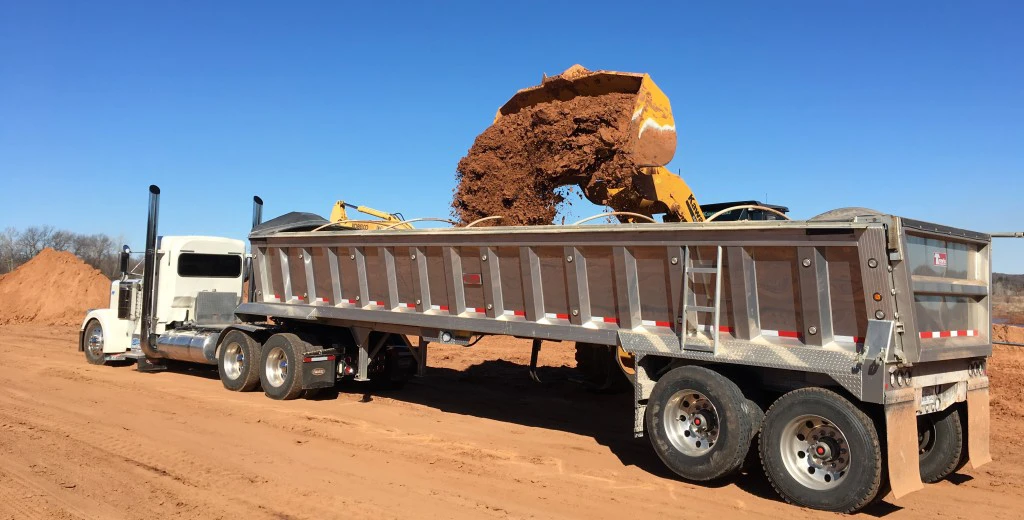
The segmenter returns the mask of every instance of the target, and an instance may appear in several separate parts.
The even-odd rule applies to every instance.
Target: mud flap
[[[887,448],[887,464],[890,484],[894,498],[899,498],[924,488],[920,474],[919,449],[917,431],[917,417],[918,401],[913,388],[887,394],[887,402],[891,396],[899,402],[887,403],[885,408]]]
[[[989,442],[990,430],[989,388],[986,386],[981,388],[969,389],[967,395],[968,451],[971,467],[976,469],[985,464],[992,461]]]

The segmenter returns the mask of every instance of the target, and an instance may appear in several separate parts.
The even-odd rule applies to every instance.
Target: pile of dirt
[[[88,309],[107,306],[109,300],[110,280],[98,270],[88,265],[71,253],[46,248],[32,259],[0,279],[0,325],[23,323],[36,323],[50,325],[72,325],[80,323]]]
[[[996,343],[1013,343],[1024,344],[1024,327],[1001,324],[993,325],[992,336],[992,341]]]
[[[566,101],[558,100],[529,107],[503,117],[477,137],[469,152],[458,164],[452,214],[464,224],[486,216],[503,216],[497,225],[534,225],[551,224],[564,199],[554,191],[560,186],[578,184],[582,178],[587,186],[628,187],[637,166],[624,146],[636,95],[614,93],[592,97],[576,97]]]

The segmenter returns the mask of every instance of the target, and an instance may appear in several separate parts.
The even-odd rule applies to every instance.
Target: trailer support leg
[[[416,376],[421,377],[425,376],[426,371],[428,344],[430,343],[420,336],[419,340],[418,347],[414,349],[410,349],[417,362],[417,371]]]
[[[534,339],[532,345],[531,359],[530,364],[529,373],[532,380],[538,383],[542,383],[537,373],[537,368],[539,353],[541,349],[542,341],[541,339]]]

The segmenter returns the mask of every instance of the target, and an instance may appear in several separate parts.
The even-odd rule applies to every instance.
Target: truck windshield
[[[182,277],[205,277],[234,278],[241,275],[242,263],[241,257],[236,255],[189,253],[183,253],[178,256],[177,274]]]

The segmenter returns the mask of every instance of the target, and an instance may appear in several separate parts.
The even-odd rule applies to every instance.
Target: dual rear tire
[[[669,468],[686,480],[707,481],[728,476],[741,466],[755,436],[760,432],[758,451],[764,471],[775,490],[787,502],[815,509],[848,513],[857,511],[885,495],[887,490],[881,441],[875,421],[857,406],[840,394],[824,388],[805,388],[792,391],[777,399],[765,414],[754,402],[747,399],[736,385],[722,375],[702,367],[689,366],[672,369],[659,379],[648,400],[646,419],[647,432],[656,453]],[[953,407],[943,412],[922,416],[919,421],[921,477],[928,484],[945,478],[964,464],[964,436],[958,408]]]
[[[787,393],[772,404],[766,415],[761,433],[759,451],[765,472],[778,494],[788,502],[811,508],[839,512],[854,512],[869,504],[878,496],[883,484],[883,461],[880,441],[874,421],[844,397],[825,388],[804,388]]]
[[[709,481],[724,477],[738,470],[744,461],[755,433],[760,410],[750,410],[757,405],[747,399],[733,382],[714,371],[698,366],[686,366],[673,369],[659,379],[648,401],[646,417],[646,428],[656,453],[667,466],[685,479],[695,481]]]
[[[231,330],[224,337],[218,356],[218,370],[222,384],[230,391],[251,391],[261,386],[265,394],[272,399],[281,400],[295,399],[303,394],[302,357],[316,348],[296,335],[289,333],[274,334],[263,345],[242,330]]]

